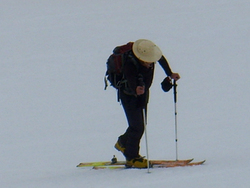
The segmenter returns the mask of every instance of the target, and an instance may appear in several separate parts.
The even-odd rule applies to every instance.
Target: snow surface
[[[192,0],[188,1],[152,0],[103,1],[51,0],[0,0],[0,64],[0,89],[1,93],[0,102],[1,110],[0,117],[0,186],[6,188],[24,188],[87,187],[91,188],[106,187],[138,187],[149,188],[154,187],[187,188],[235,187],[242,188],[250,187],[250,165],[249,161],[250,151],[249,125],[250,99],[249,75],[250,45],[249,39],[250,21],[250,0]],[[202,166],[161,169],[152,169],[149,175],[146,170],[98,170],[75,168],[79,162],[110,160],[114,153],[121,161],[124,157],[113,148],[118,136],[125,131],[127,124],[122,108],[116,101],[116,91],[111,87],[104,91],[103,77],[106,68],[105,62],[114,47],[141,38],[147,38],[157,43],[169,61],[173,71],[180,73],[181,79],[178,83],[178,151],[180,159],[195,158],[196,161],[206,159],[206,163]],[[159,64],[156,69],[154,82],[151,91],[148,119],[148,131],[149,155],[151,159],[175,159],[173,92],[164,93],[159,86],[165,76]],[[141,154],[145,155],[145,142],[144,137],[141,142]]]

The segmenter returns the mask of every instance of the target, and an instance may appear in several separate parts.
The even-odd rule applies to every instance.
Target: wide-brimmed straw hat
[[[151,41],[146,39],[140,39],[136,41],[135,41],[132,48],[133,52],[138,59],[144,62],[149,63],[155,62],[159,60],[162,56],[162,52],[161,52],[160,48]]]

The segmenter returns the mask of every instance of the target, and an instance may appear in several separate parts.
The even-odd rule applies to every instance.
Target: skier
[[[143,39],[139,39],[133,43],[132,50],[130,51],[123,68],[123,73],[126,80],[125,84],[121,84],[118,95],[121,101],[128,123],[128,127],[123,135],[119,136],[118,140],[115,145],[115,147],[117,150],[122,152],[126,159],[126,167],[147,168],[148,160],[139,155],[140,141],[144,131],[144,122],[143,109],[146,109],[149,97],[149,89],[152,83],[153,79],[155,62],[158,61],[161,66],[164,70],[167,75],[173,79],[177,81],[180,77],[178,73],[173,73],[166,59],[163,55],[159,47],[149,40]]]

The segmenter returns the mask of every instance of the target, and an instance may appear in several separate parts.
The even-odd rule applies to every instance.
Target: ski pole
[[[175,79],[173,84],[174,100],[174,109],[175,113],[174,111],[175,117],[175,136],[176,152],[176,162],[178,159],[178,140],[177,125],[177,85]]]
[[[144,124],[145,137],[146,145],[146,150],[147,164],[147,172],[150,173],[149,166],[149,158],[148,145],[147,130],[147,108],[146,106],[143,110]]]

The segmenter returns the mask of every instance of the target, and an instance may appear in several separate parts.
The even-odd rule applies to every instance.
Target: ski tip
[[[202,161],[197,162],[201,164],[202,164],[206,162],[206,160],[202,160]]]
[[[76,167],[80,167],[82,164],[83,163],[79,163]]]
[[[201,161],[201,163],[203,164],[207,161],[205,160]]]
[[[195,159],[193,158],[189,158],[191,159],[187,159],[186,161],[191,162]],[[178,160],[177,159],[177,161],[178,161]]]
[[[204,161],[193,162],[188,164],[188,166],[191,166],[200,165],[204,164],[206,160],[202,160]]]

